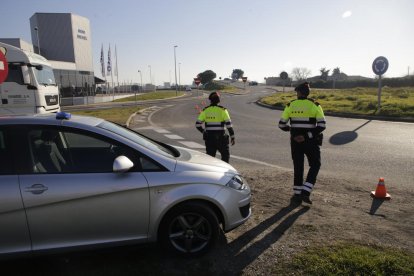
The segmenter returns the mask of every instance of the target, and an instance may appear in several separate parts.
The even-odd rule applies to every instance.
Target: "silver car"
[[[95,117],[72,116],[62,112],[57,114],[4,117],[0,117],[0,256],[12,253],[33,252],[60,248],[89,247],[97,245],[127,244],[159,241],[172,251],[190,255],[203,253],[213,246],[219,234],[220,226],[226,233],[245,222],[251,214],[250,204],[251,196],[250,189],[246,182],[232,166],[200,152],[159,143],[113,123]]]

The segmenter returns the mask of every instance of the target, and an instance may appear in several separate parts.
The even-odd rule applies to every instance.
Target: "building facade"
[[[95,84],[93,66],[93,60],[91,36],[90,23],[87,18],[77,15],[69,13],[35,13],[30,19],[31,35],[34,51],[49,60],[53,66],[56,80],[59,86],[62,97],[92,95],[95,90]]]

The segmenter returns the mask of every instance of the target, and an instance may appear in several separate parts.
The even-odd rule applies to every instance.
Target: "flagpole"
[[[107,71],[107,75],[111,74],[112,91],[113,97],[113,101],[115,98],[114,84],[113,77],[112,63],[111,58],[111,50],[110,45],[109,43],[108,56],[108,60]]]
[[[103,47],[103,43],[102,42],[101,49],[101,71],[103,78],[104,76],[105,84],[105,89],[106,87],[105,93],[109,92],[107,90],[107,81],[105,69],[104,51]],[[103,92],[102,90],[101,92]]]
[[[119,84],[118,71],[118,67],[117,58],[118,60],[117,55],[117,48],[115,43],[115,67],[116,65],[115,73],[117,78],[117,82],[118,88],[119,90]]]

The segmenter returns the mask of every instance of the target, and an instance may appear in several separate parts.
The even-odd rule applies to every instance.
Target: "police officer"
[[[227,109],[219,105],[220,99],[218,92],[212,92],[209,97],[211,104],[208,106],[200,113],[196,122],[196,127],[203,135],[203,139],[205,140],[206,150],[207,154],[215,157],[217,150],[220,152],[223,161],[229,163],[230,154],[229,147],[229,135],[226,134],[225,129],[226,127],[230,135],[230,141],[233,146],[235,142],[234,132],[231,120]],[[205,124],[205,128],[203,130],[203,123]]]
[[[320,146],[322,143],[322,132],[326,127],[325,117],[321,106],[316,102],[308,98],[310,91],[309,83],[305,82],[296,87],[297,99],[290,102],[285,108],[279,123],[279,128],[285,131],[290,131],[291,137],[291,151],[294,167],[294,187],[293,185],[294,194],[291,200],[295,202],[303,202],[311,204],[310,195],[315,184],[318,173],[321,165]],[[309,170],[305,181],[303,184],[304,168],[304,158],[305,154],[308,160]],[[290,120],[290,125],[287,124]]]

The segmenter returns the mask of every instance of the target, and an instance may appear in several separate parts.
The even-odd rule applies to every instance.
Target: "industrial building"
[[[60,90],[61,97],[92,95],[94,94],[96,82],[103,81],[94,77],[92,46],[91,33],[89,19],[81,16],[70,13],[35,13],[30,19],[30,25],[32,44],[18,38],[0,38],[0,41],[23,49],[37,53],[48,59],[54,69],[55,78]]]

